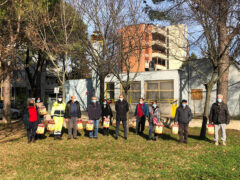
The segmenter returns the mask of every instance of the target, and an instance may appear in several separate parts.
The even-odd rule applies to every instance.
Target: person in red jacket
[[[31,98],[28,102],[28,106],[25,110],[23,120],[23,122],[27,131],[28,143],[32,142],[31,141],[35,142],[36,140],[36,132],[38,125],[40,122],[40,118],[38,112],[38,110],[34,103],[34,100],[32,99]]]

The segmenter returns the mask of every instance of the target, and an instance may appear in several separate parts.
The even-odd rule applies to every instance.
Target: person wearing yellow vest
[[[61,140],[62,139],[61,134],[64,118],[65,110],[66,106],[62,99],[62,97],[63,96],[59,95],[56,102],[54,102],[51,110],[51,116],[54,121],[55,125],[54,134],[54,140],[59,139]]]

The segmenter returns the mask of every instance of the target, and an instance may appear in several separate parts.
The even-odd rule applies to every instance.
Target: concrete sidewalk
[[[240,130],[240,120],[230,120],[230,124],[228,124],[226,128],[229,129]],[[194,119],[190,122],[189,127],[201,127],[202,125],[202,119]]]

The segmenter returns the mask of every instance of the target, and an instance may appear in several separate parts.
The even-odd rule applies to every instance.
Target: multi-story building
[[[142,36],[141,43],[141,55],[137,57],[134,53],[130,58],[130,62],[134,65],[131,67],[131,72],[141,72],[157,70],[176,70],[180,68],[186,59],[188,55],[187,31],[187,26],[183,24],[167,26],[163,27],[157,25],[149,24],[140,24],[138,25],[132,26],[129,28],[138,31],[138,36]],[[133,31],[126,31],[127,34],[131,33]],[[125,72],[123,66],[123,73]]]

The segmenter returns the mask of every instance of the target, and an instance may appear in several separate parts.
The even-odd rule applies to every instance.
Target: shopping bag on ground
[[[213,124],[209,124],[207,127],[208,136],[209,135],[214,135],[214,125]]]
[[[157,124],[155,127],[155,134],[162,134],[163,132],[163,127],[165,127],[161,124]]]
[[[179,129],[179,125],[175,124],[172,126],[172,134],[178,134]]]
[[[55,127],[55,122],[52,120],[51,119],[48,123],[47,128],[48,131],[54,131]]]
[[[104,117],[103,127],[105,128],[109,128],[110,124],[110,120],[107,116],[105,119]]]
[[[77,128],[78,130],[82,130],[83,128],[82,120],[78,120],[77,123]]]
[[[87,121],[86,126],[86,130],[89,131],[93,131],[94,125],[92,120],[88,120],[90,121]]]
[[[131,121],[131,126],[135,128],[136,126],[136,118],[134,117]]]
[[[44,134],[45,126],[43,123],[42,123],[38,124],[38,125],[37,129],[36,134]]]

